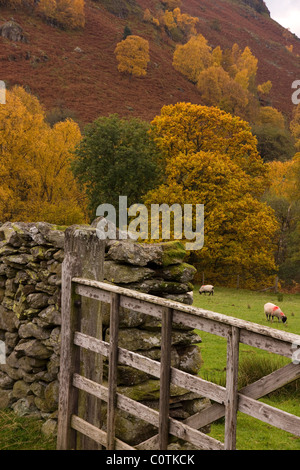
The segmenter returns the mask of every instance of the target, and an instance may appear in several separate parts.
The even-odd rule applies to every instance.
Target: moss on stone
[[[166,242],[161,244],[161,245],[163,249],[162,264],[165,267],[174,264],[182,263],[186,255],[186,251],[184,246],[182,242],[176,241],[169,241],[171,242]]]

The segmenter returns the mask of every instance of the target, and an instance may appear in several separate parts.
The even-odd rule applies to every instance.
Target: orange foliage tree
[[[52,22],[64,28],[69,29],[78,29],[83,28],[85,23],[84,5],[84,0],[40,0],[37,7],[37,12],[48,21]]]
[[[195,84],[198,81],[199,75],[202,71],[212,65],[213,61],[211,49],[203,35],[200,34],[196,36],[192,36],[186,44],[182,45],[177,45],[173,57],[173,64],[174,68],[180,72]]]
[[[268,282],[268,276],[277,271],[274,259],[274,236],[278,227],[273,210],[260,200],[267,182],[265,166],[257,152],[255,140],[247,123],[218,109],[184,103],[162,107],[161,115],[153,119],[151,132],[158,146],[163,153],[165,166],[165,182],[147,194],[145,200],[146,204],[204,204],[205,221],[204,230],[205,237],[204,246],[201,251],[191,253],[192,260],[197,266],[199,272],[204,271],[212,282],[222,282],[229,285],[236,280],[231,274],[239,275],[245,286],[264,285]]]
[[[81,135],[78,125],[70,120],[58,123],[52,129],[45,121],[45,113],[37,98],[29,94],[21,87],[16,87],[7,92],[6,106],[0,106],[0,120],[1,124],[0,143],[0,217],[2,221],[11,220],[33,221],[44,220],[53,223],[66,225],[74,223],[81,223],[85,221],[84,209],[85,205],[85,200],[78,188],[70,168],[70,164],[75,146],[81,141]]]
[[[136,77],[141,77],[146,75],[147,71],[147,65],[150,60],[149,51],[149,42],[139,36],[134,35],[130,35],[124,40],[118,43],[115,49],[115,53],[118,63],[118,71],[128,73]]]

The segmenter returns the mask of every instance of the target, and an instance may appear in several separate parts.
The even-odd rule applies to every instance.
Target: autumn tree
[[[274,260],[274,236],[278,227],[273,211],[267,204],[260,201],[266,182],[266,170],[262,161],[257,152],[255,141],[248,124],[216,108],[209,108],[183,103],[173,106],[165,106],[162,111],[152,122],[152,131],[158,146],[163,150],[165,159],[165,180],[159,187],[149,192],[145,198],[146,204],[204,204],[205,218],[204,232],[205,240],[202,250],[191,254],[199,270],[204,270],[213,282],[217,281],[230,285],[232,273],[238,274],[245,279],[245,285],[251,286],[264,281],[277,270]]]
[[[292,119],[290,123],[290,130],[292,135],[296,142],[295,141],[295,146],[298,151],[300,151],[300,105],[297,105],[294,109]]]
[[[84,27],[85,23],[84,5],[84,0],[40,0],[37,6],[37,10],[38,14],[47,20],[63,28],[70,29],[79,29]]]
[[[286,128],[285,119],[282,113],[275,108],[268,106],[264,106],[266,107],[261,107],[257,118],[257,124],[264,125],[269,125],[283,129],[285,129]]]
[[[7,92],[6,106],[0,106],[0,120],[1,124],[0,141],[0,214],[1,220],[15,220],[30,221],[43,220],[54,223],[63,224],[81,223],[85,220],[84,210],[85,204],[84,196],[79,190],[70,169],[70,162],[75,145],[79,143],[81,136],[78,125],[70,120],[57,124],[52,128],[46,123],[44,110],[36,98],[28,93],[21,87],[16,87]]]
[[[150,60],[149,51],[149,42],[141,37],[134,35],[130,35],[124,40],[118,43],[115,49],[115,53],[118,63],[118,71],[128,73],[136,77],[141,77],[146,75],[147,71],[147,65]]]
[[[257,91],[260,98],[261,99],[263,99],[263,97],[266,97],[270,92],[272,88],[272,82],[269,80],[263,83],[258,85],[257,87]]]
[[[170,160],[179,153],[189,155],[200,151],[211,152],[217,152],[228,155],[235,162],[248,174],[252,175],[252,193],[260,196],[264,191],[266,183],[265,177],[266,173],[265,167],[256,147],[256,140],[251,131],[251,127],[248,123],[217,108],[197,105],[189,103],[178,103],[174,105],[169,105],[162,108],[160,115],[155,117],[152,122],[151,132],[158,147],[163,153],[166,161]]]
[[[232,114],[245,118],[245,119],[249,117],[246,113],[249,102],[251,98],[248,92],[232,78],[229,75],[221,66],[211,66],[201,72],[198,78],[197,85],[204,103],[210,106],[217,106],[221,109]]]
[[[197,83],[200,73],[205,69],[212,65],[213,61],[211,47],[207,45],[207,40],[200,34],[196,36],[192,36],[186,44],[182,45],[177,45],[173,57],[173,67],[194,83]]]
[[[256,57],[252,53],[249,47],[245,47],[243,53],[235,43],[232,49],[233,63],[232,70],[234,77],[235,81],[241,85],[245,90],[249,90],[253,92],[256,90],[256,81],[257,67],[258,61]]]
[[[273,107],[265,106],[267,107],[261,107],[257,116],[255,123],[252,127],[253,132],[258,141],[258,149],[265,162],[266,161],[280,160],[283,161],[290,159],[294,154],[294,144],[293,137],[287,128],[283,114]]]
[[[279,226],[277,239],[276,260],[279,266],[279,273],[281,280],[291,285],[294,281],[300,283],[300,273],[299,269],[300,257],[300,154],[298,153],[290,160],[284,162],[278,161],[273,161],[268,164],[269,177],[271,184],[268,190],[264,196],[264,200],[274,209]]]

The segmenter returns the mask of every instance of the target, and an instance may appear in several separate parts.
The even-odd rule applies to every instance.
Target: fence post
[[[74,334],[77,329],[89,334],[102,330],[102,321],[99,315],[99,303],[88,303],[89,309],[85,309],[85,318],[81,316],[78,306],[76,308],[76,298],[71,278],[78,277],[84,277],[88,279],[103,280],[103,268],[105,249],[104,242],[97,237],[96,229],[89,226],[75,226],[65,229],[65,254],[62,269],[62,315],[60,373],[59,378],[60,385],[59,400],[58,433],[57,449],[72,449],[76,447],[76,433],[71,428],[71,417],[75,412],[80,403],[78,392],[72,385],[73,373],[81,367],[89,371],[89,378],[99,382],[101,378],[101,368],[95,366],[95,356],[82,351],[79,359],[79,348],[74,345]],[[84,397],[84,402],[90,404],[83,409],[84,419],[87,415],[91,424],[99,424],[99,403],[95,397]],[[86,449],[95,447],[95,443],[89,439],[83,437],[80,444]],[[82,312],[85,303],[91,299],[82,299]],[[79,299],[77,299],[77,305],[79,305]]]
[[[72,285],[72,279],[78,271],[77,259],[71,253],[67,252],[62,265],[62,288],[61,311],[62,320],[61,335],[61,345],[60,368],[59,383],[60,381],[58,416],[57,450],[62,450],[75,449],[76,445],[76,433],[70,426],[71,417],[76,411],[78,399],[78,390],[72,387],[72,379],[73,375],[78,369],[79,355],[78,357],[79,349],[73,344],[74,332],[78,329],[80,318],[80,313],[78,307],[76,309],[74,288]]]
[[[116,408],[117,374],[118,352],[118,343],[119,321],[120,294],[111,293],[110,320],[110,332],[109,337],[110,341],[109,358],[108,392],[107,417],[107,450],[114,450],[115,442],[115,414]]]
[[[238,327],[232,326],[228,336],[227,349],[226,383],[225,419],[225,450],[234,450],[236,447],[236,432],[237,420],[238,398],[238,373],[239,351],[239,343],[240,331]]]
[[[171,343],[173,310],[169,308],[166,308],[162,316],[162,327],[161,350],[161,356],[160,389],[159,414],[159,450],[167,450],[169,429],[169,410],[170,390],[171,368]]]

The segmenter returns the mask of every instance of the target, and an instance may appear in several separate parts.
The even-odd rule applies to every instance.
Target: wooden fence
[[[72,276],[72,272],[65,267],[63,278],[62,313],[62,334],[58,436],[57,449],[75,449],[77,432],[88,437],[108,450],[153,449],[166,450],[170,434],[190,443],[200,449],[219,450],[236,449],[237,410],[300,437],[300,417],[287,413],[257,400],[263,396],[300,377],[300,364],[292,360],[295,345],[300,345],[300,336],[191,306],[126,289],[105,283]],[[214,334],[227,339],[226,388],[175,368],[171,367],[171,334],[172,322]],[[119,306],[156,317],[162,322],[161,363],[131,351],[118,347]],[[238,382],[239,342],[290,358],[291,363],[238,391]],[[160,400],[159,411],[154,410],[117,392],[117,363],[136,368],[160,379]],[[110,343],[80,331],[80,322],[82,313],[81,298],[87,298],[102,302],[110,303]],[[133,447],[115,437],[115,416],[117,407],[158,427],[157,435]],[[179,421],[169,416],[169,402],[170,384],[174,384],[211,399],[211,405],[202,411],[193,415],[184,421]],[[80,375],[80,349],[88,350],[109,358],[108,387]],[[78,394],[81,390],[107,403],[107,422],[104,430],[78,415]],[[223,443],[198,430],[225,415],[225,442]]]

